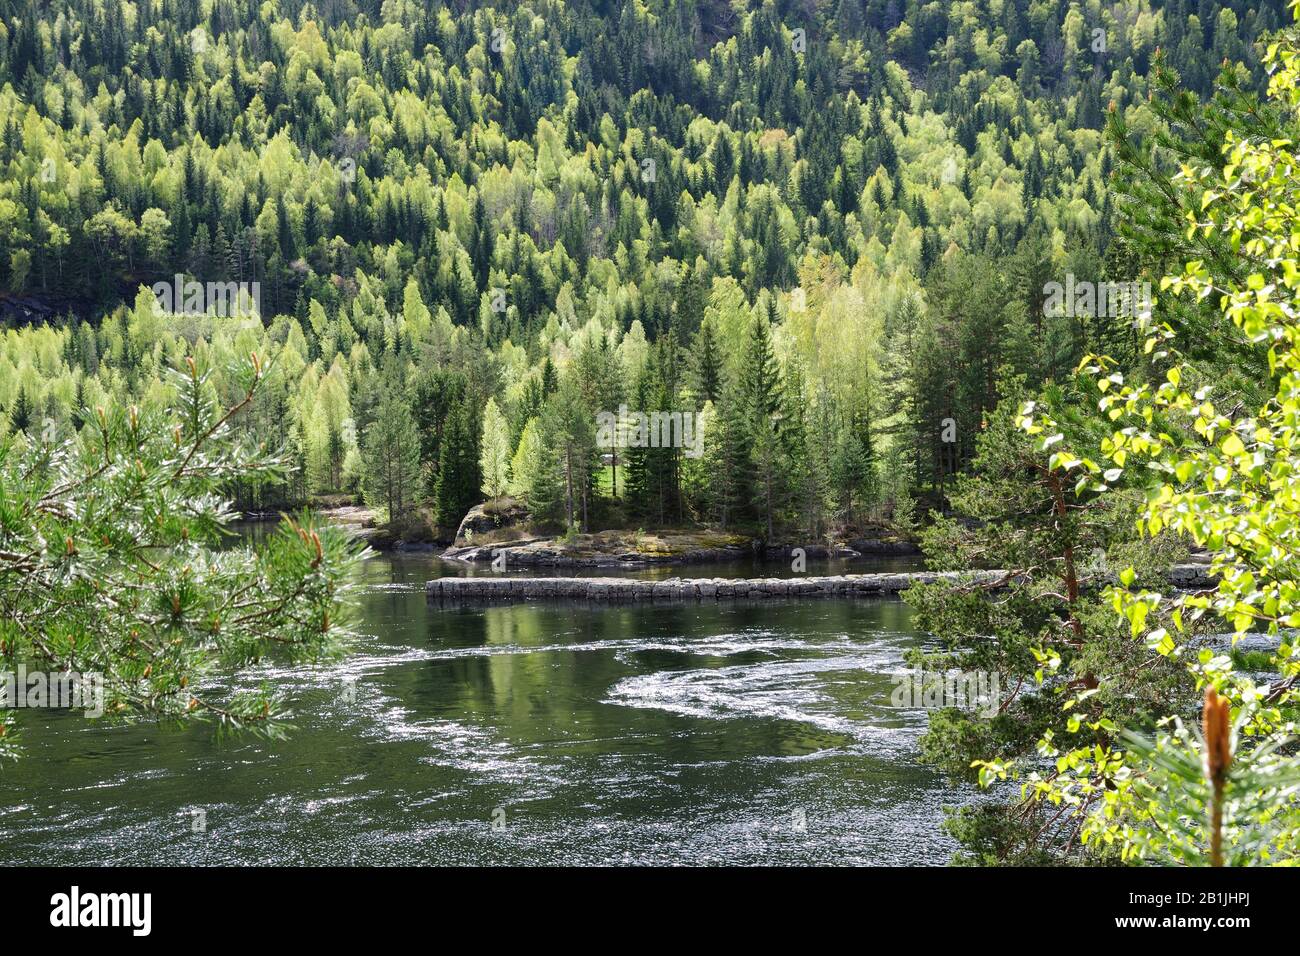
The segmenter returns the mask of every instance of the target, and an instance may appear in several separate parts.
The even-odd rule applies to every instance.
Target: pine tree
[[[385,509],[389,523],[399,522],[412,502],[419,486],[419,438],[409,406],[403,397],[394,389],[387,389],[375,419],[367,430],[364,445],[363,491],[369,504]]]
[[[980,567],[1006,571],[1005,588],[991,601],[987,589],[956,578],[915,586],[903,596],[916,609],[918,626],[945,639],[945,649],[918,656],[928,670],[958,669],[995,675],[1000,693],[995,710],[948,708],[932,712],[921,746],[923,758],[960,780],[975,781],[977,760],[1034,757],[1036,742],[1044,731],[1081,748],[1109,745],[1111,731],[1097,722],[1103,714],[1115,723],[1143,715],[1177,686],[1179,665],[1170,660],[1135,667],[1141,648],[1134,643],[1102,594],[1108,566],[1136,565],[1141,575],[1161,573],[1176,549],[1173,541],[1134,545],[1132,532],[1136,497],[1104,501],[1078,490],[1071,475],[1048,468],[1051,451],[1040,451],[1016,423],[1025,396],[1022,381],[1004,377],[1001,388],[1004,398],[979,436],[973,468],[955,478],[949,496],[962,519],[939,517],[924,533],[924,548],[933,570],[961,572]],[[1046,801],[991,801],[955,814],[948,827],[964,844],[962,859],[972,862],[1038,865],[1052,858],[1046,844],[1066,839],[1046,827],[1053,811]],[[1105,433],[1073,412],[1062,416],[1066,447],[1102,460],[1096,444]],[[1039,401],[1063,410],[1079,400],[1055,389]],[[1078,707],[1062,709],[1062,696],[1090,690]]]
[[[545,409],[542,418],[543,443],[557,452],[563,488],[565,527],[585,530],[588,524],[592,479],[597,460],[596,436],[594,415],[584,401],[575,381],[566,377]]]
[[[320,661],[339,649],[342,602],[356,549],[342,529],[309,516],[288,517],[255,548],[223,534],[234,503],[228,497],[230,478],[237,475],[250,485],[266,484],[282,472],[284,457],[244,440],[237,430],[220,428],[240,408],[207,401],[200,431],[178,451],[176,436],[186,431],[185,417],[163,403],[161,390],[136,405],[107,400],[93,413],[98,439],[70,443],[55,457],[40,443],[8,442],[0,463],[0,498],[6,510],[4,548],[0,548],[4,640],[0,642],[0,669],[11,673],[20,662],[35,670],[96,675],[102,709],[115,719],[183,720],[219,719],[222,728],[254,727],[273,734],[283,730],[281,707],[266,691],[235,692],[204,679],[217,665],[239,685],[252,661]],[[253,355],[240,396],[245,410],[258,406],[265,383]],[[198,372],[175,382],[180,395],[205,394],[212,381]],[[0,752],[14,757],[13,710],[0,714]]]

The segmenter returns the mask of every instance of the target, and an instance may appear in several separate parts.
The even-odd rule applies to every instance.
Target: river
[[[357,646],[343,662],[322,666],[262,667],[240,683],[248,688],[267,681],[289,697],[295,717],[287,740],[215,736],[211,727],[106,726],[71,713],[26,711],[20,717],[26,756],[0,768],[0,864],[943,864],[955,846],[941,831],[942,807],[964,797],[915,759],[925,714],[890,708],[891,675],[903,670],[903,653],[920,641],[905,605],[895,599],[616,607],[541,605],[446,609],[428,606],[422,585],[433,575],[467,572],[429,555],[374,555],[358,569]],[[809,563],[809,573],[902,568],[906,560]],[[754,567],[692,568],[673,573],[752,576]]]

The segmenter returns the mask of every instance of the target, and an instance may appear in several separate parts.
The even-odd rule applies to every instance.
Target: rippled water
[[[106,727],[71,714],[23,713],[26,758],[0,770],[0,863],[280,863],[284,864],[491,863],[943,863],[953,847],[940,830],[941,806],[960,797],[914,758],[925,715],[887,705],[904,651],[918,641],[905,606],[893,600],[609,607],[557,605],[446,609],[426,605],[422,583],[439,573],[460,573],[429,556],[375,557],[362,567],[361,640],[351,656],[335,666],[262,668],[247,683],[269,681],[289,696],[297,717],[289,740],[217,739],[206,728]],[[192,832],[201,812],[207,829]]]

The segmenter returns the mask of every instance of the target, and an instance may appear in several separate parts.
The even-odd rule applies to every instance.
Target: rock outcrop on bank
[[[862,537],[850,539],[847,543],[847,547],[857,554],[869,556],[903,556],[918,555],[922,553],[920,547],[914,542],[898,537]]]
[[[528,508],[522,503],[512,498],[502,497],[475,506],[468,511],[462,520],[453,541],[453,549],[471,546],[476,542],[490,543],[496,540],[507,540],[511,537],[524,537],[522,529],[530,519]]]
[[[654,565],[707,563],[735,561],[754,556],[752,541],[742,536],[716,532],[658,532],[650,534],[624,531],[604,531],[591,534],[577,535],[567,542],[554,537],[518,537],[514,540],[492,541],[452,547],[442,553],[442,559],[473,563],[488,563],[500,557],[507,569],[520,567],[629,568]]]
[[[755,559],[788,561],[798,556],[810,559],[849,559],[867,556],[908,556],[921,554],[917,545],[886,524],[870,524],[853,532],[857,537],[836,543],[808,542],[768,543],[745,534],[718,529],[688,528],[645,530],[611,529],[560,536],[538,532],[525,503],[505,496],[472,507],[462,520],[451,545],[440,554],[443,559],[473,564],[503,563],[507,569],[524,567],[627,568],[662,565],[687,565]]]
[[[737,548],[694,548],[678,554],[660,555],[629,550],[606,553],[583,553],[555,544],[553,539],[528,539],[507,545],[488,545],[449,549],[441,554],[442,559],[486,564],[503,555],[507,567],[623,568],[636,568],[654,565],[712,563],[736,561],[750,556],[752,552]]]
[[[527,601],[567,601],[629,603],[698,601],[870,597],[895,595],[916,584],[960,577],[981,585],[995,585],[1007,578],[1003,571],[978,571],[961,574],[946,572],[902,572],[780,578],[671,578],[657,581],[618,577],[517,577],[507,576],[443,577],[427,582],[428,600],[442,604],[511,603]],[[1186,565],[1174,569],[1170,581],[1178,588],[1202,588],[1210,585],[1202,566]]]

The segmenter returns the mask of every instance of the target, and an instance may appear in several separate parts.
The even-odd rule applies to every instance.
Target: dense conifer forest
[[[4,3],[0,39],[0,275],[8,328],[0,348],[0,418],[11,432],[45,421],[75,429],[85,408],[166,392],[165,370],[193,355],[223,400],[232,394],[224,367],[253,350],[272,358],[277,374],[237,422],[251,440],[290,447],[300,468],[283,485],[235,490],[250,511],[333,493],[360,494],[388,520],[452,532],[468,507],[485,498],[483,465],[498,473],[491,489],[527,500],[539,525],[586,529],[702,524],[806,541],[884,518],[905,527],[931,507],[945,508],[948,482],[971,458],[1006,369],[1034,384],[1066,374],[1089,349],[1133,346],[1125,323],[1044,306],[1049,281],[1151,281],[1152,252],[1121,239],[1122,180],[1167,128],[1151,101],[1161,60],[1176,64],[1178,92],[1207,98],[1224,60],[1252,87],[1260,77],[1253,39],[1282,25],[1281,3],[878,2],[423,5],[410,2],[32,3]],[[706,453],[687,457],[680,447],[600,448],[593,414],[622,408],[695,413]],[[256,289],[255,308],[187,307],[185,282]],[[178,286],[161,310],[151,287]]]

